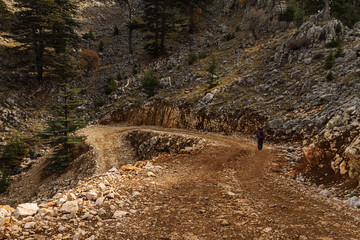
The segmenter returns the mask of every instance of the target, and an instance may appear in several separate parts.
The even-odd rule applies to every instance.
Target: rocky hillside
[[[270,141],[284,143],[292,147],[293,154],[288,160],[298,174],[307,174],[319,183],[327,183],[348,179],[351,186],[356,186],[359,179],[360,168],[358,135],[360,128],[358,120],[360,108],[358,101],[360,86],[359,66],[360,62],[360,30],[357,23],[352,30],[344,26],[337,20],[322,21],[321,15],[312,17],[298,28],[291,23],[277,21],[277,17],[285,6],[271,1],[236,1],[232,0],[216,1],[204,11],[199,32],[190,35],[184,30],[171,36],[167,43],[169,50],[169,55],[155,59],[144,54],[142,33],[135,30],[133,41],[134,53],[130,55],[127,48],[126,7],[114,0],[78,1],[79,8],[80,34],[87,33],[91,28],[95,35],[95,39],[83,40],[82,47],[98,51],[102,65],[97,71],[83,78],[78,84],[87,87],[83,97],[87,100],[82,107],[85,119],[106,124],[124,122],[138,125],[143,124],[184,128],[195,130],[253,135],[260,126],[264,127]],[[2,86],[0,116],[3,146],[15,134],[27,135],[31,138],[50,115],[47,103],[51,102],[56,89],[47,85],[30,90],[16,83],[24,81],[24,76],[16,72],[2,71],[0,78]],[[141,89],[141,79],[151,68],[159,74],[161,87],[155,96],[150,98]],[[118,86],[115,92],[105,95],[105,86],[108,78],[115,78]],[[260,9],[263,14],[254,19],[245,14],[253,8]],[[256,27],[257,35],[252,34],[250,22],[255,20],[260,22]],[[0,69],[7,69],[13,62],[4,58]],[[1,41],[1,49],[14,43],[4,37]],[[137,17],[141,14],[142,1],[135,1]],[[206,70],[215,62],[215,71],[212,75]],[[119,28],[120,35],[114,35],[114,26]],[[98,48],[100,42],[105,43],[102,52]],[[105,103],[99,104],[99,99],[103,99]]]

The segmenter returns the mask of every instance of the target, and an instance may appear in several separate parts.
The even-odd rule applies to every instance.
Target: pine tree
[[[78,100],[78,93],[82,90],[80,89],[71,88],[72,83],[79,75],[79,71],[75,70],[76,62],[74,58],[70,56],[70,51],[67,50],[55,59],[53,75],[58,82],[59,90],[58,99],[58,103],[55,107],[56,114],[55,119],[50,121],[48,129],[41,134],[43,138],[48,139],[50,144],[55,147],[54,153],[52,155],[48,160],[50,161],[48,168],[54,171],[62,170],[68,166],[72,160],[72,152],[84,136],[75,136],[74,133],[81,125],[81,119],[78,118],[77,107],[81,104],[82,100]]]
[[[183,20],[180,15],[179,10],[176,5],[176,1],[164,0],[144,0],[144,14],[142,18],[144,23],[143,24],[142,29],[146,34],[145,39],[149,41],[145,46],[145,50],[149,53],[154,56],[158,56],[166,53],[165,41],[167,36],[171,33],[176,31],[176,24],[181,23]]]
[[[133,52],[132,43],[133,35],[133,31],[139,29],[140,27],[140,23],[135,19],[134,18],[135,11],[136,9],[136,5],[134,0],[116,0],[120,3],[125,3],[127,7],[128,13],[127,27],[128,29],[128,45],[129,53],[132,54]]]
[[[64,53],[67,46],[76,46],[79,41],[79,35],[75,31],[76,27],[78,27],[78,23],[76,22],[74,18],[76,14],[76,5],[70,0],[54,0],[57,6],[59,12],[57,18],[56,22],[54,22],[52,32],[53,30],[53,40],[52,45],[55,49],[57,53]]]
[[[36,76],[37,80],[42,81],[43,79],[44,68],[50,64],[55,55],[53,50],[55,49],[57,53],[64,52],[65,46],[73,41],[75,37],[74,29],[75,25],[73,18],[74,13],[74,9],[69,0],[16,0],[16,7],[21,10],[16,12],[17,22],[13,26],[12,37],[22,45],[18,48],[31,54],[33,58],[32,63],[36,70]]]

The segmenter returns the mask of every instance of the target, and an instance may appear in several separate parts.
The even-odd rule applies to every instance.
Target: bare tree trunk
[[[330,18],[330,0],[324,0],[324,5],[325,3],[323,13],[323,19],[324,21],[328,21]]]

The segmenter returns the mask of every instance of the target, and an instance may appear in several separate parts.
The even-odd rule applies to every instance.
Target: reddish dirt
[[[138,128],[195,136],[207,139],[208,143],[204,150],[193,155],[180,155],[161,158],[155,162],[164,168],[149,185],[149,179],[139,177],[127,184],[132,191],[141,191],[141,197],[136,204],[137,208],[136,214],[122,221],[121,225],[115,220],[108,222],[108,226],[101,230],[101,236],[108,239],[308,239],[359,239],[360,233],[359,225],[360,221],[360,211],[345,206],[340,200],[331,199],[319,194],[318,190],[289,179],[284,178],[272,170],[279,159],[276,147],[266,146],[264,150],[258,151],[254,142],[250,140],[210,134],[194,133],[181,130],[143,127]],[[116,132],[114,127],[103,127],[97,129],[105,135],[111,132]],[[99,138],[92,136],[99,145]],[[128,128],[116,128],[123,130]]]
[[[203,150],[190,154],[170,155],[164,154],[153,163],[162,167],[154,177],[148,176],[145,171],[115,184],[123,185],[124,190],[132,195],[135,191],[140,194],[136,197],[124,197],[125,201],[130,201],[135,212],[120,219],[114,219],[109,215],[96,222],[84,219],[80,224],[86,233],[86,237],[95,236],[87,239],[182,239],[191,240],[202,239],[206,240],[225,239],[359,239],[360,211],[346,206],[342,201],[320,195],[318,189],[281,176],[278,172],[280,157],[279,149],[275,146],[270,146],[265,143],[265,148],[258,152],[254,140],[212,134],[196,133],[183,130],[148,127],[99,126],[87,128],[81,132],[88,136],[87,140],[94,150],[98,166],[97,171],[106,171],[116,164],[116,159],[121,162],[130,157],[123,154],[128,151],[122,149],[119,135],[135,129],[187,135],[207,139],[207,144]],[[41,239],[54,239],[57,233],[44,231]],[[58,224],[76,224],[58,219]]]

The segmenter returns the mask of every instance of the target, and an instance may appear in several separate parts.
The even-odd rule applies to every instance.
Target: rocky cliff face
[[[117,110],[101,120],[100,124],[121,123],[128,123],[134,125],[150,125],[168,127],[172,127],[213,132],[222,132],[226,133],[241,132],[247,134],[254,134],[258,128],[266,122],[266,117],[262,116],[251,109],[244,109],[230,112],[228,111],[214,113],[206,111],[201,112],[197,112],[188,105],[183,105],[179,106],[156,100],[143,105],[135,107],[129,107]]]

